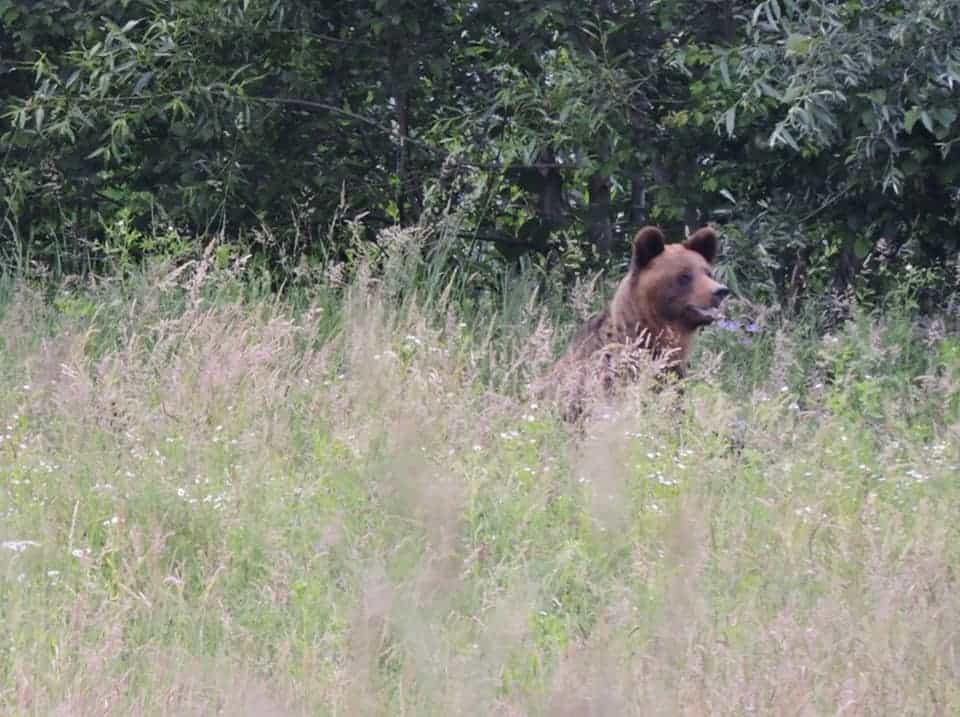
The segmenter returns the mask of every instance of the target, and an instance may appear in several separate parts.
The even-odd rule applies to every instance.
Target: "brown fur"
[[[645,227],[638,232],[634,240],[630,268],[607,307],[588,321],[576,334],[567,352],[559,361],[552,375],[551,384],[568,383],[571,370],[574,376],[573,415],[580,415],[579,405],[589,376],[600,374],[600,384],[609,390],[620,376],[631,373],[617,363],[627,357],[630,366],[639,354],[646,354],[680,375],[684,375],[696,330],[714,320],[720,303],[729,292],[726,287],[714,280],[711,268],[718,246],[717,233],[710,227],[701,228],[682,243],[665,245],[663,233],[657,227]]]

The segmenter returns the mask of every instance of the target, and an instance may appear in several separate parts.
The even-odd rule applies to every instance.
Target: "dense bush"
[[[1,236],[6,260],[34,259],[61,272],[96,269],[106,257],[196,251],[214,231],[246,246],[288,278],[303,256],[349,258],[352,241],[373,241],[386,225],[430,224],[450,205],[460,211],[455,260],[483,272],[518,257],[571,271],[624,259],[625,236],[646,220],[680,229],[713,220],[727,228],[727,279],[758,296],[790,305],[800,296],[855,289],[862,299],[875,300],[898,283],[908,266],[924,273],[929,299],[940,299],[957,285],[959,171],[957,110],[960,55],[954,36],[960,17],[960,0],[903,2],[767,0],[763,3],[678,0],[648,3],[411,2],[407,0],[301,3],[284,0],[178,0],[161,4],[146,0],[0,0]]]

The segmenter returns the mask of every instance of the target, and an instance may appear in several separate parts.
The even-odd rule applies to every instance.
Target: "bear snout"
[[[730,290],[725,285],[719,285],[713,292],[711,300],[711,305],[715,308],[719,307],[723,300],[730,294]]]

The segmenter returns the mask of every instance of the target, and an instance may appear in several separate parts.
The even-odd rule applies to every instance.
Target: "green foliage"
[[[68,256],[85,247],[99,260],[101,253],[88,245],[124,211],[132,211],[140,231],[171,225],[188,236],[227,227],[232,235],[266,227],[282,232],[280,246],[250,238],[269,254],[300,254],[323,233],[334,211],[387,219],[390,177],[380,163],[394,152],[387,128],[391,98],[412,79],[397,75],[392,83],[381,83],[381,73],[406,65],[407,48],[397,43],[415,30],[400,15],[402,3],[384,7],[392,20],[388,29],[372,15],[373,6],[327,7],[267,2],[219,3],[183,1],[161,9],[151,3],[91,3],[69,10],[60,2],[41,3],[27,15],[18,3],[8,3],[1,17],[14,49],[13,78],[2,129],[10,151],[4,170],[7,230],[42,249],[62,240]],[[57,29],[42,35],[35,18],[45,18]],[[376,40],[389,48],[374,54]],[[355,71],[370,81],[347,78]],[[436,22],[449,22],[443,11]],[[352,205],[340,206],[347,195]]]
[[[779,157],[760,185],[738,195],[745,199],[752,194],[798,237],[800,241],[760,238],[782,268],[796,261],[806,273],[822,265],[828,274],[830,287],[846,286],[871,260],[908,257],[888,276],[863,271],[863,285],[880,294],[894,287],[908,261],[934,267],[957,255],[960,245],[960,217],[955,210],[958,182],[956,104],[960,87],[960,61],[954,36],[960,12],[958,2],[872,3],[803,3],[773,0],[758,4],[745,24],[747,35],[729,77],[735,95],[725,116],[727,134],[766,148],[765,153]],[[828,240],[823,244],[806,239],[814,226]],[[943,291],[953,282],[944,276],[933,284]]]
[[[491,282],[500,265],[527,262],[572,279],[597,266],[622,267],[632,231],[649,220],[668,226],[674,236],[708,220],[724,227],[727,251],[719,272],[744,294],[792,309],[798,300],[853,288],[861,301],[879,305],[909,267],[939,271],[960,252],[957,97],[960,68],[955,32],[960,16],[959,2],[799,2],[795,0],[517,5],[509,2],[414,3],[407,0],[301,3],[279,0],[180,0],[160,5],[148,0],[20,1],[0,1],[0,135],[4,149],[0,170],[0,261],[67,274],[107,271],[154,254],[198,256],[214,233],[254,254],[278,287],[302,275],[303,257],[350,261],[360,244],[375,243],[386,225],[434,227],[456,207],[457,222],[441,232],[451,264]],[[944,271],[930,277],[923,303],[942,302],[956,287],[956,274]]]

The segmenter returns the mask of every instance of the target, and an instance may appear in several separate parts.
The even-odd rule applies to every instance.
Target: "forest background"
[[[505,265],[537,266],[568,281],[588,269],[623,265],[633,230],[655,222],[674,232],[714,221],[725,232],[724,276],[755,299],[792,307],[800,296],[853,291],[869,302],[906,280],[922,286],[931,306],[956,289],[960,182],[958,100],[960,57],[956,36],[960,2],[651,1],[647,2],[283,2],[0,0],[0,209],[0,241],[6,261],[33,262],[60,275],[98,271],[105,261],[201,251],[212,234],[251,251],[277,285],[292,280],[304,259],[349,261],[360,244],[376,243],[383,227],[436,226],[456,215],[456,226],[444,234],[451,262],[484,281]]]

